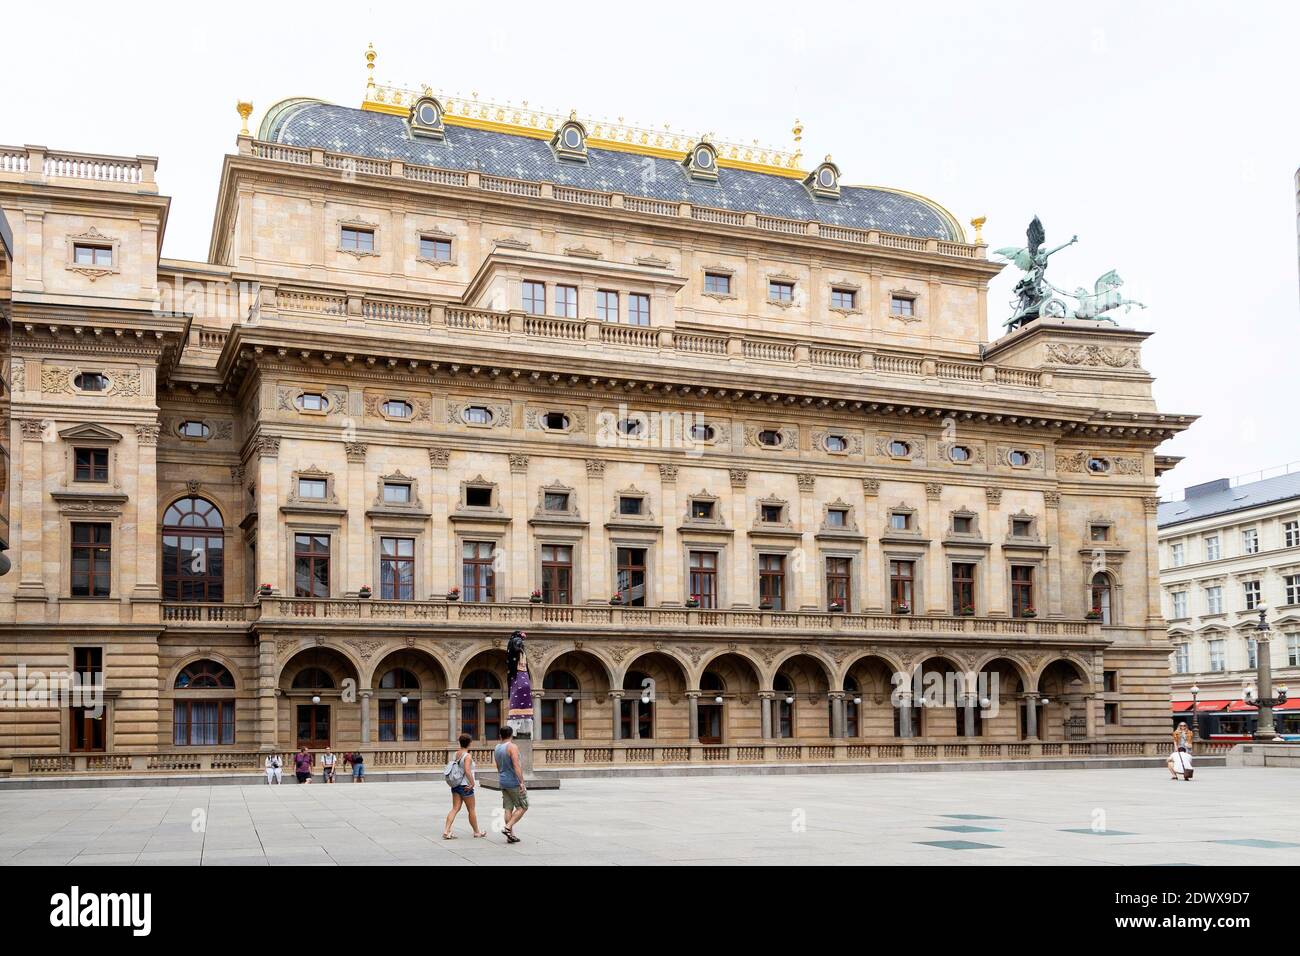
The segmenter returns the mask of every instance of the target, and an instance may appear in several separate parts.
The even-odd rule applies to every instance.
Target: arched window
[[[706,671],[702,676],[700,682],[700,689],[703,691],[718,693],[725,691],[725,683],[719,675],[713,671]]]
[[[420,740],[420,707],[418,695],[421,686],[418,677],[407,668],[395,667],[387,671],[380,679],[379,687],[381,691],[398,692],[379,695],[378,703],[378,732],[380,742],[394,742],[399,741],[411,742]],[[416,695],[415,700],[409,695]]]
[[[175,746],[211,746],[230,745],[235,742],[235,701],[233,697],[219,692],[233,692],[235,685],[234,679],[227,668],[214,661],[205,659],[193,662],[181,670],[174,683],[174,689],[185,693],[173,701],[173,742]],[[192,697],[189,692],[200,692]]]
[[[499,738],[499,731],[502,724],[501,681],[496,674],[484,669],[478,669],[466,676],[462,682],[463,690],[482,692],[463,696],[461,702],[462,732],[467,733],[475,740],[495,740]]]
[[[411,689],[418,690],[421,686],[418,678],[410,671],[404,668],[393,668],[386,672],[380,680],[380,689]]]
[[[225,667],[215,661],[204,659],[189,664],[178,674],[174,685],[176,689],[232,689],[236,686],[233,677]]]
[[[224,599],[224,545],[222,516],[215,505],[206,499],[191,497],[178,500],[165,511],[162,524],[162,561],[163,599],[169,601],[221,603]]]
[[[782,738],[792,738],[794,734],[794,687],[788,676],[784,674],[778,674],[773,681],[773,688],[776,693],[776,719],[773,729],[775,737]]]
[[[543,681],[543,689],[557,692],[542,699],[542,723],[541,740],[579,739],[579,711],[577,693],[580,687],[579,682],[572,673],[562,670],[548,672]]]
[[[846,677],[844,683],[844,736],[849,737],[860,737],[859,714],[859,705],[857,701],[860,697],[860,689],[856,680],[851,677]]]
[[[723,743],[723,713],[724,703],[719,701],[726,689],[726,683],[716,671],[708,670],[700,678],[701,695],[697,705],[698,729],[697,740],[703,744],[715,745]]]
[[[335,683],[331,675],[323,669],[318,667],[308,667],[301,670],[294,678],[291,686],[295,689],[319,689],[335,687]]]
[[[656,705],[653,679],[643,672],[630,670],[625,677],[623,687],[626,692],[620,704],[620,735],[622,739],[653,739],[654,735]]]
[[[1092,577],[1091,588],[1091,603],[1090,610],[1095,614],[1099,614],[1101,623],[1107,625],[1112,624],[1113,604],[1112,580],[1106,572],[1098,572]]]

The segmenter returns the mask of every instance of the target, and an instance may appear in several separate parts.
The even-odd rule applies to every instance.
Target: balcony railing
[[[868,738],[831,738],[795,741],[751,740],[725,744],[707,744],[668,738],[654,741],[533,741],[534,761],[538,770],[588,766],[635,766],[870,763],[1098,757],[1160,757],[1169,749],[1166,739],[1131,738],[1119,740],[1092,739],[1061,741],[956,741],[952,739],[875,740]],[[13,755],[12,777],[52,777],[64,775],[173,775],[238,773],[261,774],[268,751],[196,748],[187,750],[107,753],[22,753]],[[341,740],[335,750],[362,749],[370,771],[441,769],[455,752],[454,746],[403,747]],[[490,766],[492,749],[483,747],[470,750],[481,767]],[[289,768],[291,753],[283,753],[283,763]]]
[[[240,152],[257,158],[297,165],[309,165],[342,171],[347,174],[399,179],[600,208],[617,208],[639,214],[685,219],[736,228],[746,228],[782,235],[826,239],[839,242],[968,259],[985,259],[985,245],[894,234],[810,221],[796,220],[624,194],[580,189],[557,184],[430,167],[298,147],[240,137]],[[0,154],[0,171],[4,168]]]
[[[0,176],[11,175],[48,183],[71,180],[115,187],[126,187],[138,192],[156,192],[155,172],[157,165],[156,157],[138,156],[130,157],[52,150],[39,146],[0,146]]]
[[[251,605],[164,603],[163,620],[171,626],[205,626],[217,623],[311,620],[347,622],[365,621],[372,625],[405,624],[507,627],[519,625],[627,629],[742,631],[757,629],[774,633],[811,632],[826,634],[856,634],[993,635],[1032,638],[1100,638],[1102,625],[1097,621],[1025,619],[942,615],[724,609],[713,610],[681,607],[636,607],[601,605],[560,605],[525,603],[484,603],[440,600],[422,601],[389,601],[355,598],[315,599],[269,596]]]

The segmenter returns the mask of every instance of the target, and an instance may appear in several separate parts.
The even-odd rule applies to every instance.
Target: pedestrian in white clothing
[[[265,771],[268,785],[282,783],[282,760],[278,754],[269,754],[266,759],[265,764]]]

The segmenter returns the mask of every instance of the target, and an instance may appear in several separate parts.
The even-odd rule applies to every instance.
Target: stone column
[[[355,596],[362,585],[370,583],[371,579],[369,556],[370,546],[366,533],[366,508],[365,504],[366,484],[366,463],[367,445],[361,442],[344,442],[345,450],[348,463],[346,497],[348,512],[346,519],[348,541],[346,573],[343,589],[348,596]],[[379,580],[374,580],[372,585],[375,596],[380,597],[382,584]]]
[[[1025,695],[1026,711],[1026,731],[1027,741],[1038,741],[1038,706],[1039,695],[1036,691]]]
[[[878,544],[880,533],[880,521],[878,511],[879,480],[865,477],[862,481],[864,496],[864,506],[862,512],[862,523],[863,533],[867,538],[865,549],[865,586],[862,591],[863,599],[858,603],[863,611],[881,611],[886,607],[885,592],[888,586],[887,575],[882,565],[883,556]]]
[[[985,488],[988,510],[988,538],[993,543],[989,553],[988,572],[983,583],[987,601],[988,613],[992,616],[1008,616],[1007,592],[1007,573],[1006,564],[1000,544],[1005,539],[1007,531],[1001,512],[1001,503],[1002,491],[1000,487],[989,486]]]
[[[371,709],[370,704],[373,691],[369,689],[360,690],[359,699],[361,710],[361,744],[370,744]]]
[[[534,712],[532,738],[537,741],[542,739],[541,719],[542,713],[542,702],[545,697],[545,690],[535,688],[532,692],[533,714]],[[557,724],[557,739],[563,740],[563,705],[561,696],[556,705],[559,709]]]
[[[276,642],[273,638],[263,636],[260,641],[258,649],[257,724],[258,745],[260,750],[269,751],[278,749],[277,744]]]
[[[134,506],[136,525],[134,565],[133,571],[135,581],[131,601],[161,602],[161,596],[158,571],[158,542],[157,471],[156,456],[160,425],[157,421],[135,425],[137,440],[136,492]],[[153,369],[141,369],[141,377],[150,383],[146,391],[152,395]]]
[[[679,519],[676,482],[678,466],[673,464],[659,464],[661,486],[661,500],[663,532],[662,543],[662,563],[658,576],[662,584],[659,596],[659,604],[673,606],[683,604],[688,596],[687,585],[683,580],[683,566],[681,541],[677,532]]]
[[[604,475],[605,463],[604,459],[588,458],[585,462],[588,484],[587,504],[589,524],[587,535],[587,565],[585,575],[588,585],[585,596],[586,604],[605,604],[612,595],[615,588],[609,583],[608,572],[609,557],[606,552]]]
[[[924,591],[924,602],[927,612],[938,614],[951,614],[945,555],[942,542],[946,532],[946,522],[942,504],[943,484],[938,482],[927,482],[924,487],[927,499],[925,533],[930,540],[927,551]]]
[[[611,690],[609,696],[611,704],[612,714],[612,741],[618,741],[622,739],[621,730],[621,703],[624,696],[624,691],[620,690]]]
[[[635,740],[640,740],[639,719],[639,713],[641,705],[641,696],[634,696],[630,702],[630,718],[629,722],[631,735],[630,739]]]
[[[512,453],[509,457],[510,475],[509,489],[511,504],[509,513],[512,518],[510,529],[511,566],[510,601],[516,603],[528,602],[530,592],[530,558],[527,517],[529,513],[527,482],[528,456]]]
[[[752,575],[749,544],[744,532],[749,525],[749,505],[747,491],[748,470],[740,469],[730,469],[729,476],[732,492],[732,526],[736,532],[734,547],[727,549],[732,567],[730,593],[732,607],[755,607],[752,597],[755,591]]]
[[[428,576],[429,596],[445,595],[453,584],[452,570],[455,566],[457,545],[455,535],[450,530],[448,519],[450,508],[448,481],[449,450],[445,448],[430,448],[428,452],[430,464],[429,492],[431,515],[431,527],[435,529],[449,529],[445,535],[430,534],[424,552],[430,570]],[[498,601],[505,596],[498,581]]]
[[[759,691],[761,726],[761,735],[764,740],[772,740],[772,706],[775,695],[774,691]]]
[[[701,691],[686,691],[686,696],[688,704],[688,740],[693,743],[699,741],[699,700]]]
[[[1061,569],[1060,493],[1050,491],[1044,493],[1044,501],[1046,508],[1046,541],[1050,549],[1047,555],[1048,589],[1048,617],[1054,618],[1064,617],[1062,596]]]
[[[460,706],[461,690],[453,688],[447,688],[446,695],[448,704],[449,742],[456,743],[460,732]]]
[[[914,737],[912,722],[912,695],[910,691],[905,691],[898,694],[900,736],[906,739]]]
[[[799,489],[799,526],[801,530],[801,546],[804,558],[804,569],[798,579],[800,594],[796,606],[808,611],[824,610],[821,593],[820,564],[817,555],[815,533],[820,523],[814,496],[816,476],[810,473],[800,473],[797,477]]]
[[[260,435],[255,439],[254,452],[257,457],[256,488],[258,516],[256,584],[270,583],[275,592],[292,596],[292,568],[289,569],[289,578],[282,587],[281,570],[279,562],[281,528],[279,522],[278,455],[280,440],[278,436]]]
[[[845,709],[844,704],[845,696],[844,692],[831,691],[828,695],[831,713],[831,737],[840,739],[845,737]]]
[[[972,693],[967,693],[963,695],[963,726],[965,737],[969,739],[976,737],[975,718],[975,709],[977,705],[977,695]]]

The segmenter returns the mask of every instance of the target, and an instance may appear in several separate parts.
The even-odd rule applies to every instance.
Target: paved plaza
[[[366,865],[627,864],[774,864],[1151,865],[1300,865],[1300,769],[1209,769],[1190,783],[1171,783],[1161,767],[1149,770],[1105,770],[569,779],[560,790],[532,794],[532,810],[518,829],[524,843],[509,847],[499,834],[472,840],[462,814],[454,842],[438,838],[449,798],[442,781],[325,785],[149,787],[103,789],[0,791],[0,864]],[[489,827],[501,802],[496,792],[480,790],[480,823]]]

